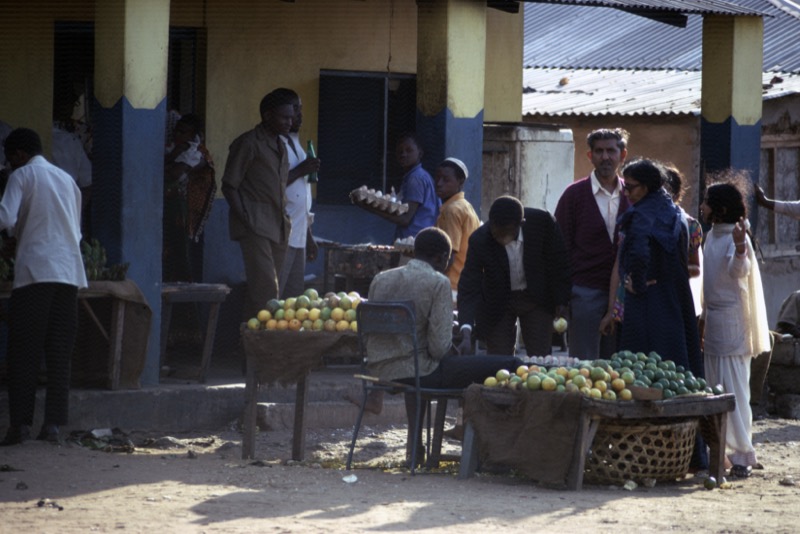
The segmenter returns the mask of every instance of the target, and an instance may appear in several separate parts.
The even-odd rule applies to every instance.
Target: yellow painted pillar
[[[486,44],[486,3],[469,0],[429,0],[418,2],[417,99],[417,127],[425,152],[423,164],[430,171],[446,157],[452,156],[463,160],[469,168],[470,179],[465,183],[465,195],[476,209],[480,208],[480,179],[482,168],[483,117]]]
[[[701,109],[701,160],[706,173],[729,168],[746,169],[751,172],[753,180],[758,180],[759,175],[762,99],[763,23],[762,17],[746,16],[708,16],[703,17],[703,59]]]
[[[495,9],[487,9],[486,36],[485,103],[484,118],[485,122],[518,122],[522,120],[522,102],[524,25],[523,6],[520,6],[520,13],[509,13]]]
[[[158,384],[160,361],[160,305],[163,186],[163,164],[165,129],[170,0],[102,0],[95,3],[95,92],[93,149],[92,234],[107,248],[111,263],[130,262],[128,276],[138,284],[153,312],[147,357],[141,380],[144,385]]]

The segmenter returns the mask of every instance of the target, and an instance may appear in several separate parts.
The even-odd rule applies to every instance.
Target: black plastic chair
[[[426,465],[439,464],[445,413],[448,398],[459,398],[463,396],[463,390],[421,388],[420,382],[414,301],[389,301],[387,302],[362,302],[357,309],[357,317],[359,348],[364,374],[358,376],[362,377],[363,392],[362,401],[355,425],[347,461],[346,469],[350,471],[356,442],[360,428],[368,395],[372,391],[383,391],[390,394],[414,394],[416,410],[413,433],[409,430],[408,437],[410,441],[411,455],[409,467],[413,475],[417,466],[418,442],[421,432],[421,420],[423,405],[427,414],[427,437],[426,450],[429,461]],[[366,349],[366,339],[373,334],[405,336],[411,339],[414,352],[414,385],[382,380],[368,375],[369,356]],[[430,400],[437,400],[437,410],[433,443],[430,435],[431,423]]]

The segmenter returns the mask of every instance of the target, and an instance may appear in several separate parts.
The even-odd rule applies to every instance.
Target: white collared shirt
[[[313,214],[311,214],[312,198],[311,187],[307,180],[307,175],[297,179],[286,187],[286,210],[291,222],[291,229],[288,243],[290,247],[302,249],[306,247],[307,230],[313,219]],[[280,136],[286,147],[287,156],[290,170],[294,168],[308,157],[301,144],[297,133],[290,133],[289,137]]]
[[[92,182],[92,164],[86,153],[82,142],[77,134],[68,131],[60,128],[54,125],[52,132],[52,156],[53,164],[65,171],[74,179],[79,188],[85,188],[91,186]]]
[[[613,192],[609,193],[600,183],[593,170],[590,176],[593,194],[601,214],[605,222],[609,237],[613,241],[615,228],[617,219],[622,189],[622,182],[618,178],[617,184]]]
[[[516,239],[505,245],[506,252],[508,257],[509,265],[510,285],[512,291],[524,290],[527,286],[523,264],[523,234],[521,228]]]
[[[14,269],[13,289],[36,283],[53,282],[73,285],[79,288],[88,287],[79,243],[80,239],[81,193],[73,178],[67,173],[49,162],[40,155],[36,155],[10,175],[0,206],[0,229],[6,229],[18,239]]]

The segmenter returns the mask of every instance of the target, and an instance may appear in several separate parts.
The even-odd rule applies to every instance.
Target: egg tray
[[[395,197],[390,194],[384,194],[373,189],[369,189],[364,185],[350,192],[350,197],[354,203],[368,205],[385,212],[392,214],[401,215],[407,212],[409,208],[408,204],[398,201]]]

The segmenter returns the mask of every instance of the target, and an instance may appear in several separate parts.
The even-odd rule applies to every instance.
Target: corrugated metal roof
[[[700,70],[702,63],[702,15],[689,15],[686,28],[680,28],[616,9],[548,3],[528,3],[525,8],[524,66],[529,67],[581,68],[594,69],[667,69]],[[769,71],[800,73],[800,7],[796,0],[731,0],[744,9],[757,10],[772,15],[764,18],[764,70]],[[607,0],[593,5],[607,5]]]
[[[757,9],[744,7],[733,0],[728,1],[720,0],[522,0],[531,3],[539,3],[609,7],[631,11],[644,11],[648,12],[661,11],[668,11],[689,14],[717,14],[740,15],[760,15],[765,13]]]
[[[592,116],[607,115],[662,115],[699,114],[701,98],[701,73],[696,71],[670,70],[647,71],[628,69],[622,70],[536,68],[524,69],[523,115],[531,114],[553,116],[588,115]],[[777,75],[765,72],[763,78],[765,100],[800,93],[800,75],[794,74]]]

